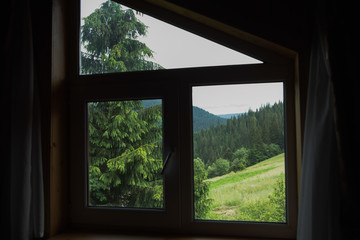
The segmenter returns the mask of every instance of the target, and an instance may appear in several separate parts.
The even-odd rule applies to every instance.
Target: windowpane
[[[112,101],[94,102],[88,102],[88,206],[97,207],[151,208],[163,208],[164,204],[163,178],[161,174],[163,163],[163,156],[162,103],[161,99],[149,100]]]
[[[181,68],[194,67],[261,63],[260,61],[186,31],[151,17],[114,2],[101,0],[82,0],[81,2],[80,61],[80,74],[99,74],[103,73],[136,71]]]
[[[248,84],[203,86],[193,87],[193,135],[194,179],[194,216],[196,220],[213,220],[286,223],[286,207],[284,125],[283,83],[265,83],[263,84]]]

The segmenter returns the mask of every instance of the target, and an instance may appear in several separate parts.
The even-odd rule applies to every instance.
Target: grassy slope
[[[284,153],[252,166],[236,173],[229,173],[229,174],[207,180],[210,182],[210,196],[214,201],[212,210],[208,215],[206,219],[217,220],[255,221],[259,221],[259,212],[266,211],[266,208],[268,200],[268,195],[271,194],[274,188],[274,184],[284,171]],[[257,212],[254,211],[255,207]]]

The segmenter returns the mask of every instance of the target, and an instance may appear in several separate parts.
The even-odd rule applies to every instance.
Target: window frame
[[[213,85],[236,84],[284,82],[284,105],[285,143],[286,147],[285,156],[285,169],[287,200],[287,223],[281,223],[242,222],[228,221],[194,220],[193,197],[193,178],[187,178],[186,173],[193,171],[193,161],[181,161],[182,172],[185,173],[182,177],[185,182],[182,186],[190,186],[190,188],[182,187],[182,208],[183,210],[182,223],[190,233],[217,235],[221,232],[229,236],[287,238],[295,238],[297,222],[297,182],[296,169],[295,132],[294,89],[294,85],[291,76],[293,75],[292,70],[289,66],[274,66],[270,64],[257,65],[237,66],[236,74],[232,73],[226,80],[221,81],[217,80],[218,76],[213,72],[205,79],[187,80],[182,82],[183,93],[180,101],[185,103],[180,111],[184,114],[180,122],[182,123],[181,130],[185,135],[182,139],[185,159],[193,159],[193,154],[192,107],[192,86],[206,86]],[[239,81],[238,77],[244,79]],[[263,78],[266,73],[266,79]]]
[[[163,209],[129,208],[121,208],[99,207],[87,206],[87,199],[88,195],[87,190],[88,169],[87,158],[87,102],[92,101],[137,100],[135,99],[151,99],[158,98],[163,100],[163,118],[164,156],[172,150],[172,146],[177,145],[177,135],[176,131],[177,119],[177,112],[171,112],[170,109],[176,99],[171,95],[173,87],[163,82],[142,83],[143,85],[139,86],[139,82],[134,83],[119,83],[117,77],[97,76],[104,79],[107,84],[96,84],[84,86],[73,87],[70,94],[71,98],[70,114],[72,119],[70,129],[71,134],[70,145],[70,160],[73,166],[70,166],[71,174],[71,207],[70,211],[73,225],[89,225],[102,227],[117,226],[129,227],[137,225],[146,225],[150,228],[165,226],[168,228],[175,228],[179,223],[173,220],[178,219],[179,211],[177,207],[179,197],[177,189],[178,175],[177,171],[178,164],[176,159],[171,159],[167,165],[164,175],[164,198],[167,200]],[[169,189],[175,189],[171,193]],[[130,76],[129,80],[134,81]],[[149,89],[153,89],[150,94]],[[71,147],[76,145],[76,149]],[[149,222],[150,217],[153,221]]]
[[[73,1],[73,19],[75,23],[72,29],[72,36],[77,36],[70,40],[69,68],[70,76],[70,173],[70,224],[75,227],[87,227],[103,229],[137,229],[141,227],[143,231],[174,232],[208,235],[295,238],[297,221],[297,150],[296,144],[295,89],[296,53],[287,49],[210,19],[180,8],[170,3],[161,3],[154,1],[117,0],[120,4],[124,4],[139,11],[189,31],[260,60],[263,64],[220,66],[135,72],[83,75],[79,74],[79,54],[71,54],[71,52],[80,52],[79,42],[80,20],[80,1]],[[286,144],[287,191],[289,200],[288,215],[288,220],[287,224],[197,221],[193,221],[192,176],[192,147],[192,131],[191,86],[214,84],[257,83],[282,81],[284,85]],[[165,147],[167,152],[171,148],[176,147],[176,153],[172,165],[167,176],[173,175],[170,181],[174,189],[168,200],[178,206],[165,211],[138,209],[91,209],[85,207],[82,202],[86,201],[78,189],[84,189],[84,185],[80,183],[78,171],[82,171],[83,180],[85,175],[82,161],[75,160],[82,159],[86,156],[86,146],[83,137],[86,132],[84,120],[86,115],[84,111],[86,101],[93,100],[126,100],[143,97],[148,98],[162,97],[164,106],[164,121],[170,104],[174,110],[167,118],[171,119],[165,131],[172,133],[172,141]],[[80,150],[71,148],[79,142],[83,145]],[[141,85],[141,90],[135,93],[134,89]],[[239,81],[240,77],[246,80]],[[123,94],[120,98],[119,91]],[[161,90],[155,89],[161,86]],[[151,90],[154,94],[148,94]]]

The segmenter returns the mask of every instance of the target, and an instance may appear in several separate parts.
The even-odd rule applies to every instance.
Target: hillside
[[[210,192],[209,196],[213,201],[212,209],[207,215],[206,220],[258,221],[283,222],[285,221],[284,209],[280,209],[272,204],[269,197],[274,191],[277,182],[280,178],[284,178],[285,167],[284,154],[281,154],[261,162],[236,173],[232,172],[228,174],[210,179],[206,180],[209,184],[210,188]]]
[[[143,106],[144,108],[148,108],[162,103],[162,100],[160,99],[152,99],[148,100],[142,100]]]
[[[206,129],[212,126],[214,126],[218,124],[226,124],[226,119],[219,117],[204,110],[200,108],[194,106],[193,109],[193,132],[198,132],[203,129]]]
[[[245,158],[235,156],[237,151],[243,148],[247,150],[247,161],[246,166],[252,165],[283,152],[284,146],[284,118],[283,103],[279,102],[272,105],[265,105],[255,111],[250,110],[246,113],[239,115],[235,118],[227,119],[226,124],[214,125],[209,128],[194,133],[194,158],[199,158],[205,163],[206,167],[210,166],[219,158],[225,159],[231,162],[236,158]]]
[[[208,112],[200,108],[194,106],[193,109],[193,131],[195,132],[199,132],[200,130],[209,128],[209,127],[217,125],[218,123],[222,124],[226,124],[226,119],[215,115]],[[155,99],[153,100],[144,100],[142,101],[144,108],[148,108],[162,103],[160,99]]]

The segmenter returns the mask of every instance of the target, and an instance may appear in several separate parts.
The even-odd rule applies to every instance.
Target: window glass
[[[80,74],[99,74],[103,73],[136,71],[181,68],[194,67],[261,63],[260,61],[176,27],[146,15],[114,2],[101,0],[81,0],[80,58]]]
[[[161,174],[163,163],[163,146],[162,99],[156,99],[154,100],[105,101],[99,102],[88,102],[88,206],[93,207],[150,208],[163,208],[164,204],[164,199],[163,178]]]
[[[264,83],[262,84],[250,84],[199,86],[193,87],[193,128],[194,214],[195,220],[247,221],[252,222],[267,222],[286,223],[286,207],[284,125],[283,83]]]

